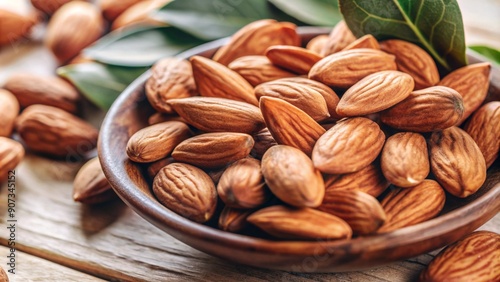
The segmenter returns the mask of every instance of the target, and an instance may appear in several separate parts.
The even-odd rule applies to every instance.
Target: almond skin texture
[[[330,117],[329,110],[323,95],[330,95],[333,99],[338,98],[332,91],[324,90],[325,86],[320,83],[305,78],[297,77],[292,78],[285,78],[261,84],[255,88],[255,94],[258,99],[265,96],[278,98],[284,100],[297,107],[306,113],[316,121],[321,121]]]
[[[70,159],[74,157],[78,157],[95,148],[97,143],[98,131],[92,126],[85,121],[77,117],[58,108],[42,105],[32,105],[24,110],[20,116],[16,119],[16,130],[19,134],[28,148],[33,151],[46,154],[57,157],[66,157],[66,159]]]
[[[217,202],[217,195],[214,184],[208,175],[200,169],[187,164],[175,163],[167,166],[160,170],[153,182],[153,191],[158,200],[169,209],[180,215],[196,222],[201,223],[208,221],[213,215],[215,211]]]
[[[236,59],[244,56],[253,55],[264,55],[267,48],[276,45],[285,45],[300,46],[301,40],[296,31],[296,27],[294,24],[283,22],[279,23],[275,20],[266,19],[253,22],[245,26],[233,35],[228,43],[217,51],[213,57],[213,60],[225,65],[227,65]]]
[[[238,132],[251,134],[264,128],[265,124],[260,109],[247,103],[222,98],[206,97],[189,97],[191,98],[175,99],[169,100],[169,103],[180,116],[189,124],[201,130],[208,132]]]
[[[291,146],[299,149],[308,155],[311,155],[315,143],[326,130],[317,123],[317,122],[303,111],[289,103],[281,99],[263,96],[260,100],[260,107],[265,121],[270,132],[277,143]]]
[[[420,133],[404,132],[397,133],[387,139],[381,154],[381,165],[383,174],[388,181],[399,187],[413,187],[420,183],[428,176],[430,169],[428,150],[425,138]]]
[[[24,73],[18,73],[9,77],[5,83],[4,88],[14,94],[19,102],[20,106],[24,108],[35,104],[39,104],[56,107],[71,113],[75,113],[78,112],[78,105],[80,101],[80,96],[76,89],[70,84],[61,78]]]
[[[476,231],[442,250],[430,263],[424,271],[420,274],[419,281],[425,282],[450,281],[473,281],[477,282],[500,281],[500,235],[493,232],[485,231]]]
[[[462,98],[458,92],[450,88],[442,86],[436,86],[420,90],[414,91],[404,100],[396,105],[387,110],[382,112],[380,116],[382,122],[390,126],[400,130],[419,132],[431,132],[448,128],[457,124],[460,120],[464,111]]]
[[[386,216],[384,211],[377,199],[363,192],[352,190],[334,190],[330,189],[325,192],[325,196],[322,203],[318,208],[320,210],[336,216],[347,222],[351,228],[354,234],[363,235],[374,233],[384,223]]]
[[[295,74],[280,68],[272,64],[270,60],[265,56],[257,56],[247,56],[241,57],[235,60],[228,65],[228,67],[239,74],[253,86],[256,86],[263,83],[276,80],[282,78],[290,77],[294,77]]]
[[[221,213],[219,218],[218,225],[220,229],[226,231],[236,233],[241,231],[250,225],[248,224],[247,218],[254,210],[246,210],[236,209],[225,206]]]
[[[312,154],[312,159],[315,167],[324,173],[337,174],[351,173],[359,170],[367,166],[374,161],[382,149],[385,139],[385,135],[376,123],[366,118],[359,117],[346,119],[340,121],[319,138],[314,147]]]
[[[310,208],[297,209],[284,206],[272,206],[260,210],[250,215],[247,220],[266,232],[276,237],[286,239],[302,239],[307,240],[330,239],[349,239],[352,235],[352,230],[346,222],[336,216]]]
[[[361,116],[379,112],[395,105],[408,97],[413,90],[414,86],[413,78],[409,75],[398,71],[382,71],[370,75],[364,78],[355,84],[346,91],[340,100],[336,110],[337,114],[344,116]]]
[[[278,144],[271,134],[267,128],[265,128],[253,135],[255,142],[254,146],[251,153],[255,158],[261,159],[264,154],[269,148]]]
[[[10,137],[13,130],[16,117],[19,116],[20,106],[15,96],[10,92],[4,89],[0,89],[0,137]]]
[[[444,206],[445,200],[445,194],[439,183],[433,180],[425,180],[417,186],[410,188],[397,188],[388,193],[381,202],[386,214],[386,222],[377,232],[382,233],[393,231],[408,226],[417,224],[433,218],[438,215]]]
[[[200,56],[195,56],[190,58],[192,65],[193,73],[197,88],[201,96],[225,98],[248,103],[256,106],[258,105],[258,101],[254,94],[252,85],[236,72],[219,63]]]
[[[276,45],[278,46],[272,46],[266,50],[266,54],[267,58],[275,65],[279,67],[290,71],[296,74],[301,75],[307,75],[312,66],[316,63],[323,58],[323,57],[314,52],[304,48],[293,46]]]
[[[104,22],[98,9],[93,5],[89,3],[81,1],[73,1],[66,4],[58,10],[52,17],[48,25],[45,40],[45,44],[52,52],[61,64],[67,62],[79,54],[81,50],[90,45],[100,37],[104,30]],[[81,32],[74,32],[78,30]]]
[[[332,30],[329,35],[328,39],[322,49],[320,54],[323,56],[327,56],[340,51],[356,40],[356,38],[350,30],[344,20],[341,20]]]
[[[491,64],[486,62],[487,63],[481,63],[469,65],[453,71],[441,80],[438,85],[446,86],[456,90],[462,97],[464,106],[464,113],[460,121],[460,123],[466,119],[475,111],[479,108],[484,101],[487,95],[489,86],[489,79]]]
[[[249,134],[238,133],[223,132],[219,133],[208,133],[199,135],[185,140],[176,147],[172,153],[172,156],[176,161],[188,163],[199,167],[208,168],[221,168],[247,156],[248,156],[254,144],[253,138]]]
[[[329,36],[327,35],[319,35],[313,38],[307,43],[306,48],[307,49],[323,57],[321,54],[323,48],[327,42],[329,38]]]
[[[339,175],[328,175],[329,181],[325,182],[326,190],[353,190],[363,192],[368,194],[374,197],[378,197],[380,195],[386,190],[389,185],[388,181],[384,177],[382,173],[379,165],[373,163],[358,171],[351,173]]]
[[[261,170],[260,161],[252,158],[246,158],[235,162],[228,167],[223,173],[218,183],[217,188],[218,194],[221,199],[228,207],[244,209],[248,209],[255,208],[263,204],[269,197],[268,191],[266,190],[264,181]]]
[[[22,145],[18,142],[14,140],[4,137],[0,137],[0,183],[6,180],[8,175],[9,171],[14,169],[20,163],[24,157],[25,151]]]
[[[191,65],[189,61],[177,58],[166,58],[157,62],[151,69],[152,73],[145,86],[146,96],[153,108],[160,112],[167,113],[173,113],[173,108],[167,103],[169,99],[192,97],[197,95],[195,82],[193,76]]]
[[[28,35],[31,29],[36,23],[36,17],[32,16],[26,16],[3,9],[0,9],[0,46],[6,46],[15,42]]]
[[[486,104],[474,113],[466,125],[464,129],[472,138],[476,143],[481,151],[485,159],[487,167],[490,167],[497,158],[499,153],[500,147],[500,101],[495,101]]]
[[[110,22],[114,21],[117,17],[129,8],[144,0],[100,0],[99,2],[99,6],[105,19],[109,21]]]
[[[132,135],[127,144],[126,152],[128,156],[132,161],[142,163],[147,163],[156,161],[166,157],[172,152],[177,145],[191,136],[190,128],[184,122],[171,121],[157,124],[144,128]]]
[[[73,184],[73,201],[80,202],[86,204],[93,204],[102,203],[110,200],[116,198],[116,195],[112,189],[104,174],[98,158],[96,157],[84,164],[75,177]]]
[[[381,51],[372,49],[363,48],[361,49],[356,49],[339,52],[324,58],[314,65],[309,72],[309,78],[323,83],[331,87],[347,89],[368,75],[385,70],[396,70],[395,57]]]
[[[479,148],[472,138],[464,131],[457,127],[452,127],[442,131],[433,133],[429,142],[430,150],[431,171],[435,176],[438,182],[451,194],[457,197],[464,198],[469,196],[477,191],[486,180],[486,165],[485,160]]]
[[[373,35],[369,34],[367,34],[357,39],[353,42],[345,47],[342,51],[354,49],[365,48],[371,49],[380,50],[380,46],[377,40]]]
[[[398,70],[407,73],[413,77],[415,82],[415,89],[418,90],[436,85],[440,79],[437,67],[431,56],[424,50],[415,44],[402,40],[392,39],[394,40],[387,40],[380,43],[381,50],[396,56],[396,61]]]
[[[316,207],[320,205],[323,199],[325,190],[323,178],[319,170],[315,169],[310,159],[301,151],[293,147],[282,145],[276,145],[268,149],[262,159],[262,172],[266,183],[272,193],[285,203],[298,207]]]

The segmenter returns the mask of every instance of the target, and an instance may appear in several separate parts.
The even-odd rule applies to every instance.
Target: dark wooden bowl
[[[153,195],[149,185],[142,177],[141,167],[129,161],[125,152],[125,147],[130,136],[146,125],[148,117],[153,111],[144,96],[144,84],[151,73],[147,72],[130,85],[112,106],[102,125],[99,141],[99,157],[105,173],[112,186],[119,196],[140,215],[161,229],[183,242],[206,253],[238,263],[266,268],[300,272],[336,272],[362,269],[416,256],[437,249],[453,242],[476,229],[497,214],[500,209],[500,170],[499,161],[489,170],[487,182],[476,194],[466,199],[458,199],[448,198],[445,209],[440,216],[426,222],[384,234],[339,241],[276,241],[229,233],[185,219],[160,204]],[[211,56],[226,40],[218,40],[187,51],[179,56],[185,58],[195,55]],[[500,100],[500,91],[498,86],[500,73],[498,69],[494,70],[489,99]],[[320,28],[299,28],[304,42],[319,34],[326,34],[328,30]],[[471,62],[477,62],[478,58],[470,57]]]

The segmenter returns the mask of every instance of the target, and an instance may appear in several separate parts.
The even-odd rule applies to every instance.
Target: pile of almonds
[[[489,84],[490,63],[473,64],[456,70],[441,78],[434,60],[418,45],[400,40],[378,41],[370,34],[356,40],[344,22],[340,22],[328,36],[322,35],[312,39],[304,49],[294,24],[261,19],[248,25],[239,31],[209,59],[195,55],[188,60],[167,58],[157,62],[145,87],[146,97],[157,112],[149,118],[150,125],[132,135],[127,146],[127,154],[132,161],[148,164],[147,176],[152,179],[152,189],[159,202],[178,214],[199,223],[217,220],[220,228],[227,231],[255,233],[257,227],[276,238],[305,240],[324,239],[342,239],[371,234],[388,232],[428,220],[438,215],[443,208],[447,197],[465,198],[475,193],[484,184],[487,169],[497,158],[500,146],[500,101],[485,103]]]

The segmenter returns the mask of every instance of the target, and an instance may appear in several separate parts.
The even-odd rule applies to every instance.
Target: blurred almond
[[[377,40],[373,35],[369,34],[367,34],[357,39],[353,42],[346,46],[343,50],[343,51],[347,50],[363,48],[367,48],[371,49],[380,50],[380,46]]]
[[[22,145],[18,142],[14,140],[4,137],[0,137],[0,183],[6,180],[9,172],[10,171],[17,167],[17,165],[21,162],[25,155],[25,151]]]
[[[258,56],[255,55],[251,56],[244,56],[237,59],[230,63],[228,67],[239,74],[249,82],[254,87],[263,83],[283,78],[290,77],[294,77],[295,74],[280,68],[272,64],[269,59],[265,56]]]
[[[151,13],[165,5],[172,0],[142,0],[144,1],[139,1],[131,6],[130,6],[118,16],[116,18],[113,22],[111,29],[114,30],[136,24],[155,25],[165,25],[165,23],[158,21],[151,17]]]
[[[55,13],[58,9],[67,3],[68,3],[75,0],[30,0],[32,5],[37,9],[45,13],[46,14],[51,15]]]
[[[264,128],[258,132],[253,135],[253,137],[255,142],[254,147],[253,147],[251,152],[252,156],[257,157],[255,158],[261,159],[265,152],[271,147],[278,144],[274,138],[272,136],[268,128]]]
[[[235,233],[241,231],[246,228],[249,224],[247,218],[254,210],[247,210],[237,209],[231,208],[226,206],[222,211],[219,218],[218,225],[220,229],[226,231]]]
[[[32,27],[36,24],[37,20],[35,16],[29,15],[25,15],[17,13],[4,9],[0,9],[0,46],[12,44],[24,37],[28,35]]]
[[[306,46],[306,50],[307,49],[321,56],[322,49],[323,49],[329,38],[329,36],[327,35],[318,35],[310,40]]]
[[[188,123],[183,118],[176,114],[169,114],[159,113],[155,113],[148,118],[148,125],[152,125],[168,121],[177,121],[185,123]]]
[[[103,14],[104,18],[110,22],[112,22],[119,16],[129,8],[138,3],[145,0],[100,0],[99,2],[99,6]]]
[[[10,92],[8,90],[0,89],[0,137],[10,137],[12,133],[14,126],[16,117],[19,116],[20,106],[15,96]]]
[[[323,56],[327,56],[340,51],[356,40],[356,38],[350,30],[344,20],[339,21],[330,33],[328,39],[323,47],[320,54]]]
[[[73,200],[79,202],[86,204],[93,204],[102,203],[117,197],[115,193],[112,189],[103,172],[98,158],[94,158],[84,164],[75,177],[73,184]]]
[[[279,67],[290,71],[296,74],[301,75],[307,75],[312,66],[316,63],[323,58],[323,57],[314,52],[304,48],[293,46],[277,45],[269,47],[266,51],[266,55],[269,60],[275,65]]]
[[[325,186],[327,191],[334,190],[351,190],[360,191],[375,197],[379,196],[389,187],[389,183],[384,177],[378,164],[373,163],[355,172],[338,175],[328,175],[328,181],[325,181]]]

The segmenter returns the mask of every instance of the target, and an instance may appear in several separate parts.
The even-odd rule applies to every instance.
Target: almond
[[[260,109],[247,103],[222,98],[204,97],[191,97],[189,98],[169,100],[169,103],[179,115],[191,125],[201,130],[209,132],[223,131],[234,132],[238,132],[251,134],[264,128],[265,124]]]
[[[293,147],[282,145],[277,145],[268,149],[262,159],[262,173],[268,186],[273,194],[285,203],[298,207],[316,207],[320,205],[323,199],[325,189],[323,179],[319,170],[315,169],[310,159],[301,151]]]
[[[301,75],[307,75],[312,66],[316,63],[323,58],[323,57],[314,52],[301,47],[291,46],[278,45],[269,47],[266,51],[266,55],[269,60],[275,65],[279,67],[290,71],[296,74]]]
[[[299,149],[308,155],[311,154],[315,143],[326,130],[317,123],[317,122],[303,111],[289,103],[283,100],[276,98],[263,96],[260,100],[260,107],[265,121],[270,132],[277,143],[291,146]]]
[[[152,179],[154,179],[154,178],[162,168],[170,164],[175,162],[175,160],[171,157],[167,157],[154,162],[150,163],[147,169],[148,176]]]
[[[219,168],[230,164],[249,155],[250,152],[254,144],[254,140],[250,135],[241,133],[222,132],[220,133],[208,133],[199,135],[185,140],[176,147],[172,153],[172,156],[176,161],[188,163],[199,167],[208,168]]]
[[[430,87],[436,85],[440,79],[437,67],[431,56],[424,50],[415,44],[403,40],[393,39],[380,42],[380,49],[395,56],[396,56],[396,63],[399,70],[409,74],[414,78],[415,84],[415,89],[417,90]]]
[[[386,190],[389,185],[387,181],[384,177],[382,173],[379,165],[373,163],[357,171],[352,173],[337,175],[328,175],[328,180],[325,184],[326,190],[351,190],[360,191],[370,195],[374,197],[378,197],[380,195]]]
[[[437,216],[444,207],[445,199],[445,194],[439,183],[433,180],[425,180],[416,186],[409,188],[397,188],[389,192],[382,201],[381,204],[386,214],[386,220],[384,224],[377,232],[382,233],[393,231],[408,226],[414,225],[428,220]]]
[[[367,34],[357,39],[353,42],[346,46],[342,51],[354,49],[365,48],[371,49],[380,50],[380,46],[377,40],[374,36],[370,34]]]
[[[463,122],[466,119],[475,111],[479,108],[484,101],[488,93],[489,85],[489,79],[491,64],[486,62],[484,63],[479,63],[466,66],[458,69],[450,73],[439,82],[439,85],[450,87],[458,92],[462,96],[464,109],[464,113],[459,123]]]
[[[322,59],[313,66],[309,73],[309,78],[315,80],[319,81],[329,86],[337,88],[348,88],[368,75],[385,70],[396,70],[395,57],[378,50],[363,48],[343,51],[330,55]]]
[[[31,29],[36,23],[36,17],[23,15],[9,11],[4,9],[0,9],[0,46],[8,45],[13,43],[28,35]]]
[[[340,100],[336,110],[337,114],[344,116],[361,116],[379,112],[395,105],[409,96],[414,87],[414,83],[413,79],[410,75],[397,71],[382,71],[370,75],[364,78],[355,84],[346,91]]]
[[[25,151],[22,145],[18,142],[5,137],[0,137],[0,183],[6,180],[8,175],[10,171],[17,167],[24,157]]]
[[[83,165],[75,177],[73,184],[73,197],[74,201],[86,204],[93,204],[102,203],[117,197],[116,196],[105,176],[98,158],[97,157],[92,159]]]
[[[340,51],[356,40],[356,38],[350,30],[344,20],[339,21],[330,33],[327,41],[320,53],[323,57]]]
[[[457,197],[464,198],[469,196],[477,191],[486,180],[486,163],[481,151],[472,138],[464,131],[457,127],[452,127],[441,131],[433,133],[429,142],[430,152],[431,169],[437,180],[448,192]]]
[[[349,239],[352,235],[352,230],[346,222],[336,216],[323,212],[309,208],[296,209],[284,206],[272,206],[260,210],[250,215],[247,220],[264,231],[278,238],[291,239],[304,239],[308,240],[329,239]]]
[[[464,129],[472,138],[476,143],[481,151],[485,159],[487,167],[490,167],[497,158],[499,153],[500,147],[500,101],[495,101],[486,104],[476,111],[469,120]]]
[[[462,116],[464,108],[462,99],[459,93],[452,89],[444,86],[436,86],[414,91],[404,100],[391,108],[381,113],[380,117],[382,122],[390,126],[400,130],[420,132],[430,132],[445,129],[455,125],[459,122]]]
[[[333,174],[341,174],[355,172],[367,166],[374,161],[382,149],[385,139],[384,133],[376,123],[366,118],[360,117],[343,119],[330,129],[317,140],[312,153],[312,159],[315,167],[323,172]]]
[[[37,9],[45,13],[46,14],[51,15],[55,13],[58,9],[67,3],[68,3],[75,0],[30,0],[32,5]]]
[[[214,60],[224,65],[227,65],[236,59],[244,56],[253,55],[264,55],[267,48],[276,45],[285,45],[300,46],[301,40],[296,31],[296,26],[293,24],[284,22],[280,23],[274,20],[266,19],[253,22],[245,26],[233,35],[228,43],[220,48],[213,57]]]
[[[381,166],[383,174],[388,181],[399,187],[411,187],[420,183],[428,176],[430,169],[428,150],[425,138],[421,134],[409,132],[400,132],[402,133],[397,133],[386,140],[381,156]]]
[[[231,208],[226,206],[222,211],[219,218],[218,225],[220,229],[226,231],[235,233],[244,230],[249,224],[247,218],[254,210],[244,210]]]
[[[237,59],[230,63],[228,67],[242,76],[246,80],[254,87],[260,84],[282,78],[290,77],[294,77],[295,74],[282,69],[272,64],[270,60],[265,56],[244,56]]]
[[[148,118],[148,125],[152,125],[164,122],[171,121],[177,121],[185,123],[189,123],[186,120],[176,114],[169,114],[159,113],[155,113]]]
[[[11,136],[14,126],[16,117],[19,115],[20,107],[18,102],[15,96],[10,92],[6,90],[0,89],[0,137],[7,137]]]
[[[113,22],[111,29],[114,30],[121,28],[126,27],[137,24],[152,26],[157,26],[166,25],[162,22],[158,21],[154,19],[151,15],[156,10],[167,4],[170,0],[143,0],[134,4],[121,13]]]
[[[112,22],[119,16],[129,8],[144,0],[100,0],[99,2],[99,6],[105,19],[109,21],[110,22]]]
[[[306,48],[307,49],[321,56],[322,50],[326,44],[329,39],[329,35],[319,35],[313,38],[307,43]]]
[[[270,132],[267,128],[265,128],[253,135],[254,140],[255,142],[254,147],[253,147],[251,152],[252,156],[256,157],[256,158],[260,159],[269,148],[273,146],[278,144],[274,138],[272,136]]]
[[[159,202],[171,210],[182,216],[192,220],[196,222],[201,223],[208,221],[213,215],[215,211],[217,202],[217,195],[214,184],[208,175],[200,169],[187,164],[178,163],[174,163],[162,168],[155,178],[153,184],[153,191]]]

